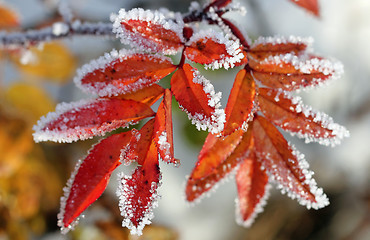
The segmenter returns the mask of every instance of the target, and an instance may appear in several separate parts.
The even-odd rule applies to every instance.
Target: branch
[[[35,45],[44,42],[61,39],[78,35],[81,36],[101,36],[114,37],[115,35],[112,31],[112,23],[92,23],[88,22],[82,23],[80,21],[76,20],[69,25],[63,22],[56,22],[50,27],[43,28],[38,30],[29,30],[25,32],[0,32],[0,48],[9,48],[26,47],[30,45]]]

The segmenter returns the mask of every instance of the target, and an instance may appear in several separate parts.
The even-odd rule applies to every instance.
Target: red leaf
[[[287,192],[288,196],[294,199],[297,198],[300,204],[307,206],[307,208],[312,208],[316,209],[321,208],[329,204],[328,200],[321,188],[318,188],[316,183],[312,176],[312,172],[308,170],[308,163],[305,161],[304,156],[287,143],[283,135],[269,122],[264,118],[260,116],[256,116],[253,125],[253,135],[255,144],[256,156],[271,177],[271,180],[277,181],[278,188],[282,189],[282,194]]]
[[[292,91],[304,88],[316,86],[320,85],[323,82],[330,79],[331,75],[324,75],[323,73],[303,74],[299,73],[279,74],[275,73],[263,72],[254,71],[253,74],[254,78],[259,81],[268,87],[285,90],[288,91]]]
[[[135,138],[130,131],[113,135],[101,141],[92,148],[84,161],[79,161],[71,177],[67,182],[67,186],[64,190],[64,196],[61,200],[61,209],[58,218],[58,225],[61,227],[62,233],[66,233],[76,225],[78,220],[78,216],[92,203],[102,194],[106,187],[111,174],[116,167],[120,165],[122,160],[130,150],[130,142],[135,141]]]
[[[178,18],[176,23],[172,20],[166,20],[164,14],[158,11],[153,11],[136,8],[127,12],[123,9],[121,9],[113,24],[113,30],[121,40],[122,43],[131,45],[132,47],[141,49],[145,51],[154,52],[161,52],[165,54],[176,54],[183,46],[183,36],[182,38],[183,23]]]
[[[142,230],[146,224],[150,224],[150,220],[154,217],[152,212],[153,208],[157,207],[157,201],[158,197],[157,190],[160,184],[161,175],[158,163],[158,151],[153,141],[145,156],[142,166],[138,166],[135,170],[132,176],[126,176],[122,174],[120,177],[120,184],[117,193],[121,202],[119,203],[121,214],[124,218],[121,226],[127,227],[131,230],[131,234],[142,235]]]
[[[261,169],[261,164],[256,159],[255,154],[250,154],[250,158],[245,159],[239,168],[236,176],[236,180],[238,192],[237,211],[237,220],[239,224],[246,227],[250,226],[253,222],[258,213],[262,212],[268,196],[269,185],[268,184],[268,177],[265,171]]]
[[[336,79],[343,71],[342,66],[340,63],[314,56],[297,56],[290,53],[279,55],[271,55],[262,60],[254,57],[249,58],[249,65],[253,70],[253,74],[254,78],[269,87],[275,87],[290,91],[308,87],[317,86],[330,79]]]
[[[324,113],[317,112],[308,107],[303,105],[299,97],[293,97],[286,93],[272,89],[260,88],[258,99],[259,105],[263,114],[272,122],[283,129],[291,132],[302,138],[305,138],[307,142],[315,141],[325,145],[334,145],[339,144],[341,139],[348,135],[348,131],[343,127],[333,122],[333,119]]]
[[[223,110],[219,108],[220,94],[215,92],[213,87],[209,81],[202,76],[188,64],[185,64],[175,72],[171,79],[171,90],[175,97],[181,108],[187,112],[189,119],[191,119],[193,124],[195,124],[198,129],[206,130],[207,128],[212,133],[218,133],[222,130],[225,119],[225,115]]]
[[[151,145],[153,144],[154,132],[154,127],[155,119],[151,119],[140,129],[139,134],[140,136],[138,140],[138,144],[136,148],[135,147],[137,159],[139,165],[143,165],[144,162]]]
[[[252,116],[252,112],[256,91],[255,87],[255,83],[251,74],[244,69],[242,69],[237,75],[234,82],[228,101],[225,111],[226,117],[226,121],[223,133],[223,135],[228,135],[240,128],[243,128],[243,124],[245,124]]]
[[[149,86],[163,78],[175,70],[177,68],[172,63],[171,59],[159,55],[155,55],[140,53],[135,53],[124,50],[118,52],[114,50],[109,54],[85,65],[79,70],[77,75],[74,80],[78,87],[87,92],[97,94],[100,96],[110,96],[135,92],[141,89]]]
[[[263,59],[270,55],[278,55],[282,54],[293,53],[297,55],[304,52],[307,48],[311,46],[313,41],[312,38],[304,38],[292,36],[288,37],[289,38],[278,36],[272,37],[260,37],[254,42],[249,51],[252,57],[256,59]]]
[[[155,137],[154,139],[157,145],[160,156],[162,160],[168,163],[172,163],[176,166],[179,166],[179,160],[174,158],[173,135],[172,112],[172,95],[170,90],[166,88],[163,100],[158,108],[156,115],[154,126]]]
[[[301,7],[305,9],[317,17],[319,17],[319,7],[318,0],[289,0],[292,2]]]
[[[188,59],[197,63],[206,64],[206,68],[218,69],[222,67],[226,69],[235,67],[235,63],[239,62],[245,57],[239,45],[234,41],[228,39],[223,35],[214,31],[203,31],[193,35],[189,41],[187,46],[185,50],[185,54]]]
[[[237,147],[227,146],[230,152],[222,152],[216,147],[225,147],[225,140],[220,142],[220,138],[215,138],[210,134],[202,150],[201,155],[207,157],[207,154],[212,154],[212,151],[218,151],[219,155],[213,153],[214,159],[208,158],[211,163],[214,167],[211,169],[207,169],[207,162],[204,160],[199,160],[192,174],[187,181],[186,192],[186,199],[189,201],[193,201],[197,199],[216,185],[217,182],[224,178],[243,160],[247,157],[250,152],[249,150],[251,146],[251,131],[249,130],[243,134],[241,140],[240,139],[241,129],[226,137],[234,141],[234,145],[238,144]],[[193,179],[194,172],[199,172],[196,174],[204,174],[203,178]],[[205,171],[196,170],[200,164]],[[228,142],[233,143],[229,139]]]
[[[116,96],[115,98],[130,100],[134,100],[135,101],[144,103],[150,106],[154,104],[164,93],[164,89],[160,86],[157,84],[153,84],[152,86],[146,87],[135,92]]]
[[[221,164],[226,160],[235,149],[238,145],[242,137],[242,131],[238,131],[226,137],[218,137],[213,134],[208,135],[201,151],[198,157],[198,161],[190,177],[191,178],[196,180],[202,178],[206,177],[210,174]]]
[[[73,141],[87,139],[97,135],[103,135],[108,132],[120,127],[126,127],[130,124],[147,117],[153,116],[155,114],[148,105],[138,102],[130,100],[112,99],[95,99],[95,100],[66,103],[62,103],[57,106],[55,112],[50,113],[45,117],[41,118],[38,123],[34,128],[35,131],[34,136],[35,141],[45,141],[49,140],[57,142],[71,142]]]

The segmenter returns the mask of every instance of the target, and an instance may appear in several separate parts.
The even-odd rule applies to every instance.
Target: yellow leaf
[[[3,5],[4,4],[0,4],[0,29],[7,29],[19,26],[19,19],[17,14],[12,10],[8,7]]]
[[[72,75],[75,71],[76,65],[76,61],[74,57],[67,47],[61,44],[56,42],[49,43],[45,43],[42,48],[34,47],[30,47],[30,49],[23,52],[23,56],[18,57],[13,59],[21,71],[26,73],[32,75],[46,79],[46,80],[58,83],[63,83],[71,79]]]
[[[17,83],[9,87],[5,93],[5,100],[13,106],[17,110],[28,115],[32,121],[35,121],[47,113],[54,110],[55,104],[49,95],[41,88],[32,85],[21,83]]]
[[[25,155],[30,152],[34,143],[33,142],[31,134],[32,134],[31,127],[29,127],[25,121],[19,118],[9,116],[0,109],[0,176],[8,176],[12,174],[22,165]]]

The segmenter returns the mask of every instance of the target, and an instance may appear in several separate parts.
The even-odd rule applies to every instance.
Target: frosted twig
[[[4,31],[0,32],[0,48],[10,48],[25,47],[31,45],[35,45],[39,43],[56,40],[79,35],[80,36],[100,36],[115,37],[115,34],[112,33],[112,23],[96,23],[86,22],[82,23],[77,20],[72,22],[70,26],[63,22],[59,22],[55,23],[51,27],[47,27],[37,30],[30,30],[23,32],[13,32],[9,33]]]

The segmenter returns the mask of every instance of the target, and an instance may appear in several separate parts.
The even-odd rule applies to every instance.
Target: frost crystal
[[[306,143],[313,142],[317,142],[320,144],[327,146],[331,146],[333,147],[339,144],[344,137],[349,137],[349,131],[344,127],[334,122],[332,118],[326,114],[313,109],[309,106],[304,105],[300,97],[298,96],[293,96],[290,92],[282,91],[284,97],[291,100],[294,108],[293,110],[298,113],[302,113],[308,118],[312,118],[312,121],[319,124],[324,128],[331,130],[334,137],[329,136],[329,133],[322,137],[317,137],[313,134],[303,133],[302,131],[296,132],[289,132],[293,135],[295,135],[300,138],[304,138]],[[287,127],[290,123],[284,123],[287,124],[281,127]],[[320,132],[317,132],[316,135],[320,135]]]
[[[73,182],[83,161],[79,160],[75,166],[75,167],[71,175],[71,176],[67,182],[66,187],[63,188],[64,195],[61,197],[60,202],[60,211],[57,216],[58,220],[57,224],[61,229],[62,234],[65,234],[71,230],[73,230],[76,225],[78,224],[79,218],[76,218],[72,223],[67,226],[69,227],[65,227],[63,221],[64,221],[64,217],[67,200],[69,197]]]
[[[290,198],[298,200],[299,204],[306,206],[309,210],[310,208],[317,209],[322,208],[329,205],[329,201],[326,195],[321,188],[318,188],[316,181],[312,178],[313,172],[308,169],[309,165],[305,159],[304,155],[299,152],[294,146],[289,144],[293,154],[297,160],[290,159],[287,161],[292,161],[292,164],[296,163],[296,160],[301,173],[304,177],[303,186],[301,183],[297,184],[296,180],[293,179],[297,177],[292,173],[278,167],[271,158],[270,154],[262,153],[263,156],[259,156],[258,159],[263,159],[261,162],[262,166],[265,168],[269,175],[269,181],[277,184],[277,188],[280,189],[282,194],[287,194]],[[312,194],[314,197],[314,201],[309,201],[309,194]],[[281,171],[285,172],[282,174],[286,175],[286,179],[281,177]]]
[[[272,56],[271,55],[267,58],[263,60],[260,64],[266,64],[268,65],[273,64],[278,66],[284,69],[284,64],[290,64],[300,73],[306,74],[321,73],[325,76],[329,77],[329,79],[334,80],[338,79],[343,73],[343,65],[339,62],[335,60],[322,59],[320,58],[307,56],[307,55],[298,56],[292,53],[283,54]],[[310,87],[315,86],[319,86],[325,81],[320,78],[312,79],[313,83],[308,86]]]
[[[58,23],[54,23],[52,27],[52,31],[55,36],[65,35],[66,34],[69,32],[69,26],[67,24],[60,22],[56,22]]]
[[[205,64],[206,69],[210,68],[214,70],[215,69],[224,68],[226,69],[235,67],[235,63],[240,62],[244,58],[244,54],[241,52],[239,41],[230,40],[230,36],[224,36],[222,33],[211,30],[213,29],[205,31],[200,31],[194,34],[190,39],[186,45],[190,45],[202,39],[205,43],[209,38],[215,42],[224,46],[227,53],[232,57],[226,56],[220,56],[220,59],[215,60],[209,64]]]
[[[63,114],[72,110],[79,111],[77,110],[95,102],[97,100],[93,99],[89,100],[84,99],[77,102],[65,103],[59,103],[56,107],[55,112],[49,112],[46,116],[42,116],[37,122],[37,125],[34,125],[33,130],[35,131],[33,134],[34,140],[35,142],[48,141],[48,140],[56,142],[71,142],[83,139],[88,139],[92,137],[91,135],[81,129],[68,129],[66,125],[63,129],[49,130],[46,126],[50,123],[56,120]],[[80,131],[80,136],[76,136],[76,131]],[[71,120],[66,118],[64,121],[67,122]],[[100,133],[103,134],[103,132]]]
[[[108,83],[107,82],[103,82],[83,83],[82,81],[89,73],[93,73],[94,71],[99,70],[103,71],[106,67],[114,65],[114,63],[118,62],[122,62],[132,57],[140,55],[147,60],[159,63],[172,63],[172,60],[169,58],[159,54],[144,54],[134,50],[121,49],[121,51],[113,50],[109,53],[107,53],[97,59],[92,60],[91,62],[84,65],[78,70],[74,80],[75,85],[85,92],[97,94],[100,96],[112,96],[120,94],[124,94],[136,91],[144,87],[148,86],[148,80],[152,80],[152,78],[146,78],[143,74],[143,77],[133,83],[125,84],[125,81],[120,81],[120,79],[114,80]]]
[[[111,16],[111,20],[113,23],[113,31],[121,41],[123,44],[127,44],[142,51],[157,52],[159,51],[165,54],[176,54],[182,47],[181,43],[184,42],[182,31],[184,24],[181,19],[177,18],[175,23],[172,19],[167,20],[163,12],[146,10],[139,8],[135,8],[129,11],[125,11],[125,9],[121,9],[117,15],[113,14]],[[168,30],[175,35],[178,40],[179,41],[172,46],[166,45],[158,36],[151,33],[154,31],[161,31],[156,28],[160,28],[164,30]],[[136,26],[132,29],[126,29],[122,23],[130,22],[131,21],[140,21],[142,26]],[[143,28],[145,24],[147,28]]]
[[[295,44],[301,44],[306,45],[308,49],[307,50],[311,51],[311,48],[314,41],[312,37],[305,38],[291,35],[292,36],[286,37],[282,36],[264,37],[260,37],[256,40],[253,43],[251,47],[252,49],[259,45],[265,45],[270,44],[274,45],[281,44],[286,44],[290,43]]]
[[[130,231],[131,234],[142,235],[142,231],[145,226],[151,223],[151,219],[154,219],[153,209],[158,207],[158,201],[160,197],[157,192],[158,185],[154,182],[152,182],[151,189],[150,191],[152,195],[150,197],[149,204],[145,208],[143,217],[136,227],[130,220],[134,215],[133,204],[137,204],[132,202],[129,195],[136,191],[135,186],[129,186],[126,182],[132,179],[132,176],[125,175],[122,173],[118,174],[119,185],[116,193],[119,198],[119,207],[121,214],[124,218],[122,222],[122,227],[127,227]]]
[[[120,127],[126,127],[136,122],[132,121],[127,121],[120,119],[109,119],[106,121],[101,122],[99,118],[95,119],[90,119],[85,115],[91,116],[92,112],[100,111],[99,115],[103,117],[107,115],[107,109],[105,109],[105,104],[112,101],[109,99],[100,98],[102,99],[81,100],[77,102],[65,103],[61,103],[57,105],[55,112],[50,112],[45,116],[41,117],[33,128],[34,131],[33,136],[35,142],[47,141],[62,142],[70,142],[88,139],[98,135],[102,136],[106,133]]]
[[[254,211],[250,217],[245,221],[243,219],[241,215],[240,207],[238,198],[235,199],[235,210],[236,222],[240,225],[244,227],[250,227],[253,223],[255,220],[255,219],[259,213],[263,212],[264,208],[264,207],[267,203],[267,199],[269,198],[270,194],[271,185],[269,184],[268,183],[265,187],[265,192],[261,198],[259,200],[254,209]]]
[[[205,115],[198,113],[193,114],[188,113],[188,117],[197,128],[199,131],[200,129],[204,130],[208,129],[211,133],[215,134],[220,133],[223,129],[225,121],[226,116],[224,110],[225,109],[220,109],[221,105],[220,102],[221,96],[221,92],[216,93],[213,86],[210,81],[200,74],[199,71],[195,70],[193,80],[194,83],[202,85],[204,91],[208,97],[208,106],[215,108],[214,112],[212,113],[211,118],[207,118]]]
[[[158,139],[158,143],[159,147],[160,150],[164,150],[165,152],[165,159],[162,159],[166,162],[169,162],[171,160],[170,157],[170,151],[171,145],[167,140],[167,132],[165,131],[163,131],[160,135]]]

